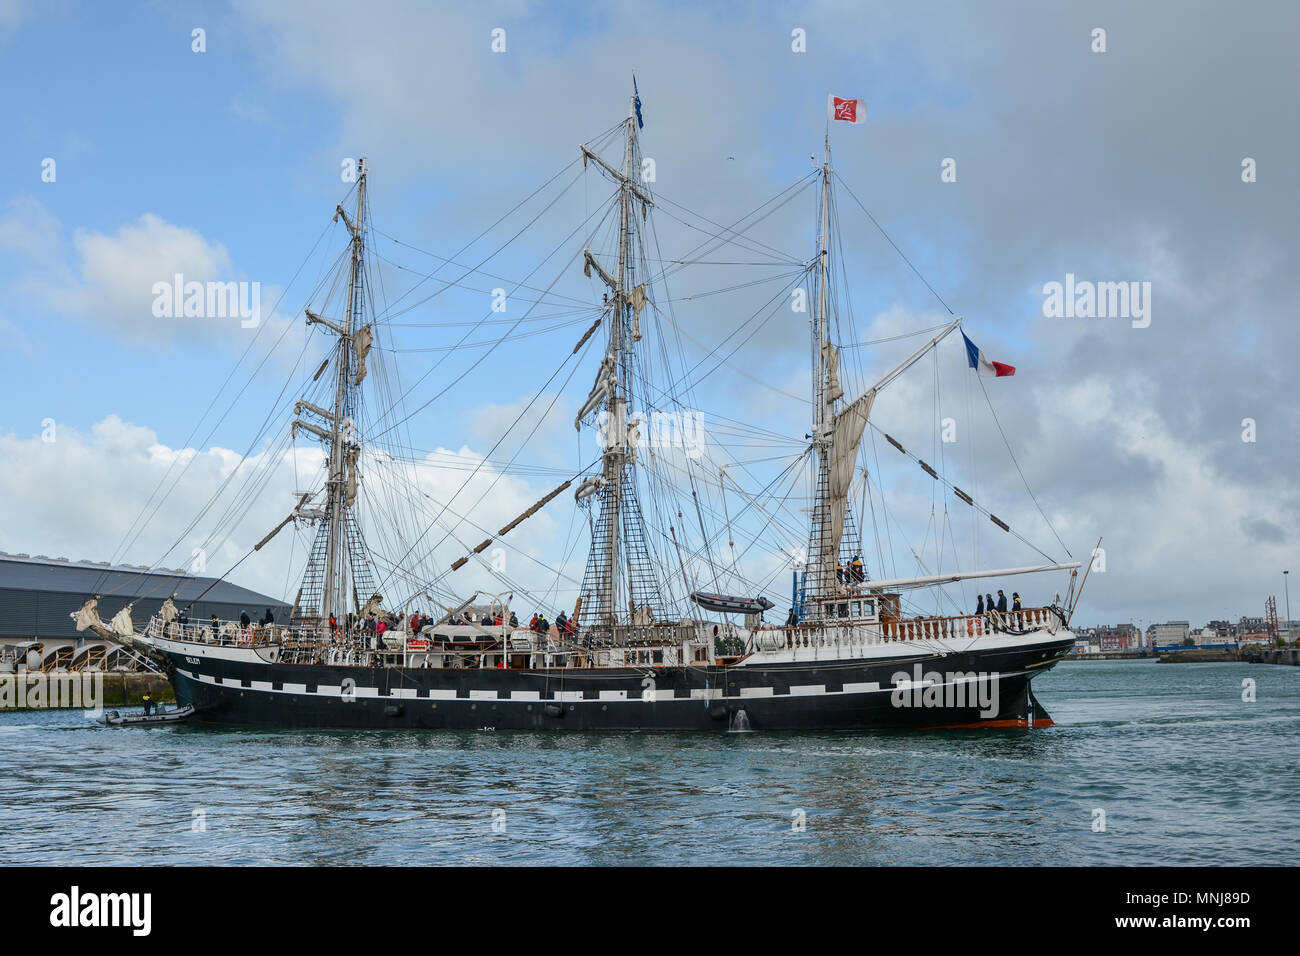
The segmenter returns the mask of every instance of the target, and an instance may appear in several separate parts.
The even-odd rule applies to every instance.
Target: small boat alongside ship
[[[112,727],[141,726],[147,727],[173,724],[186,721],[195,714],[195,706],[186,705],[167,710],[160,707],[150,713],[132,714],[124,715],[115,710],[107,711],[101,719],[102,724]]]
[[[104,626],[93,596],[76,616],[78,624],[139,648],[163,665],[182,708],[153,718],[113,717],[112,726],[194,720],[292,728],[404,728],[541,731],[794,731],[1045,726],[1051,721],[1031,691],[1031,682],[1070,653],[1078,562],[1045,561],[1029,566],[879,580],[843,570],[861,565],[849,498],[864,433],[876,395],[961,326],[956,318],[883,378],[850,399],[841,388],[829,295],[832,243],[830,145],[817,172],[822,198],[817,247],[806,277],[812,293],[812,429],[805,449],[813,503],[805,552],[792,569],[791,611],[782,625],[762,622],[775,603],[763,594],[727,594],[709,574],[710,533],[690,482],[681,496],[698,514],[701,542],[686,547],[683,506],[642,513],[648,490],[642,470],[662,466],[639,445],[638,418],[656,393],[642,384],[643,311],[654,308],[641,230],[656,201],[640,177],[639,100],[618,127],[622,163],[604,160],[595,144],[581,147],[582,164],[615,186],[616,249],[601,255],[582,248],[584,271],[607,287],[595,321],[572,351],[604,339],[596,379],[574,425],[605,429],[599,466],[573,477],[429,581],[410,570],[395,602],[381,594],[356,504],[366,463],[367,428],[356,422],[378,319],[366,315],[367,170],[362,160],[352,215],[337,207],[350,236],[343,309],[306,312],[308,324],[334,337],[330,353],[309,386],[333,363],[324,387],[296,402],[292,429],[318,438],[327,454],[324,479],[257,548],[291,522],[315,527],[316,534],[290,624],[192,623],[169,598],[141,630],[133,626],[129,605]],[[456,572],[575,482],[575,502],[588,513],[591,545],[569,628],[510,627],[508,598],[497,594],[493,623],[466,623],[447,600],[440,621],[423,624],[408,612]],[[1068,594],[1048,604],[1006,612],[920,613],[905,606],[919,590],[964,580],[1069,571]],[[358,626],[374,616],[396,624],[382,635]],[[662,514],[673,520],[667,528],[648,525]],[[951,485],[958,499],[976,508],[971,496]]]

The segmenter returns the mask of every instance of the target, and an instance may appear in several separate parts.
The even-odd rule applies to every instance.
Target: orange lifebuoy
[[[974,632],[974,623],[972,619],[968,619],[968,636],[973,636]]]

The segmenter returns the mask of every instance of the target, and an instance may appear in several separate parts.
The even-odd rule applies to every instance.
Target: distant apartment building
[[[1140,649],[1140,632],[1133,625],[1132,624],[1104,625],[1075,629],[1075,639],[1074,654],[1111,653]]]
[[[1152,645],[1160,647],[1183,646],[1190,636],[1191,632],[1189,621],[1172,621],[1152,626]]]
[[[1126,623],[1114,625],[1103,625],[1097,629],[1097,641],[1100,652],[1120,652],[1136,650],[1140,647],[1139,631],[1134,625]]]

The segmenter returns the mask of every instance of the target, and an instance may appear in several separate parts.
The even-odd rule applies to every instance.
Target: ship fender
[[[564,709],[561,705],[553,703],[547,703],[544,708],[544,712],[547,717],[558,718],[563,717],[564,713]]]

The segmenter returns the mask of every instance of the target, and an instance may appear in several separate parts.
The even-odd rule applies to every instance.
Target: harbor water
[[[1169,664],[1131,660],[1063,663],[1033,685],[1058,725],[1048,729],[804,735],[737,733],[702,736],[646,734],[566,735],[413,732],[253,731],[185,725],[145,729],[106,729],[78,710],[0,713],[0,862],[7,864],[273,864],[280,865],[437,864],[1144,865],[1293,865],[1299,856],[1300,668],[1241,663]]]

